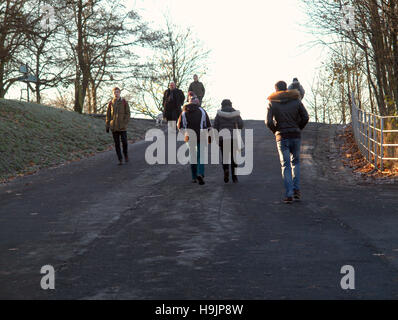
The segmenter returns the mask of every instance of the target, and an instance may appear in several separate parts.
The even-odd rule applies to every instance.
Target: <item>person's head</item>
[[[221,104],[222,108],[223,107],[231,106],[232,108],[232,102],[228,99],[224,99]]]
[[[286,82],[282,81],[278,81],[275,85],[275,90],[278,91],[285,91],[287,90],[287,86]]]
[[[199,104],[199,100],[194,92],[190,91],[188,93],[188,102],[190,103]]]
[[[193,77],[194,81],[198,81],[198,76],[196,73]]]
[[[298,82],[298,78],[293,78],[293,82]]]
[[[175,82],[170,82],[169,87],[170,90],[172,90],[176,89],[176,85]]]
[[[119,99],[121,94],[121,92],[120,88],[116,87],[114,89],[113,87],[112,93],[113,91],[114,98]]]

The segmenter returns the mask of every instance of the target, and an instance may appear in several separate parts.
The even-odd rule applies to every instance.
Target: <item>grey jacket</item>
[[[289,85],[288,90],[292,90],[295,89],[299,91],[300,95],[300,100],[304,99],[305,91],[303,87],[300,83],[299,81],[293,81],[292,84]]]
[[[303,130],[309,121],[308,113],[304,106],[300,100],[300,94],[298,90],[288,90],[286,91],[279,91],[274,93],[268,98],[270,102],[268,108],[266,124],[269,129],[275,134],[277,141],[290,138],[301,138],[301,130]]]
[[[219,131],[223,129],[228,129],[232,132],[233,129],[236,129],[236,125],[239,129],[242,129],[244,125],[243,126],[243,121],[240,115],[240,112],[236,110],[231,106],[225,106],[220,110],[218,110],[214,123],[213,127]]]

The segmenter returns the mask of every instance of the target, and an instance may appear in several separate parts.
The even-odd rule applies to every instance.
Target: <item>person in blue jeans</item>
[[[301,101],[300,97],[300,93],[297,89],[288,90],[286,82],[280,81],[275,84],[275,92],[268,97],[269,103],[267,113],[266,126],[275,134],[282,170],[282,175],[286,191],[285,195],[284,202],[289,204],[293,202],[293,199],[297,200],[301,200],[300,181],[300,160],[301,132],[305,127],[309,120],[308,113]]]
[[[189,135],[185,135],[185,142],[189,142],[189,149],[191,155],[197,154],[197,159],[196,163],[191,163],[192,182],[201,185],[205,185],[204,176],[204,165],[201,160],[201,146],[200,140],[202,131],[209,131],[211,128],[211,123],[208,114],[204,109],[200,107],[200,102],[195,93],[190,91],[188,94],[188,103],[183,106],[183,111],[178,120],[177,125],[177,129],[189,129],[195,132],[195,137],[189,137]],[[196,139],[196,141],[188,141],[191,139]],[[210,144],[210,136],[208,141]]]

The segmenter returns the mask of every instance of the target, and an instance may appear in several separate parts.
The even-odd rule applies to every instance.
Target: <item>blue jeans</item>
[[[197,157],[197,164],[191,164],[191,167],[192,179],[197,179],[198,176],[200,176],[204,177],[204,163],[203,165],[200,161],[200,143],[198,143],[196,147]],[[195,150],[190,150],[190,152],[193,152]]]
[[[277,146],[279,154],[281,165],[282,171],[282,175],[286,191],[286,197],[293,197],[295,190],[300,190],[300,155],[301,139],[284,139],[281,141],[277,142]]]

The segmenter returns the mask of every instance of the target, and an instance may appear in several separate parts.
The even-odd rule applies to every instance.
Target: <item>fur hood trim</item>
[[[300,93],[298,90],[294,89],[292,90],[280,91],[272,93],[268,98],[269,101],[274,102],[288,102],[288,101],[300,99]]]
[[[220,110],[218,110],[217,113],[218,116],[225,118],[232,118],[240,116],[240,111],[234,110],[236,111],[231,112],[227,112]]]

